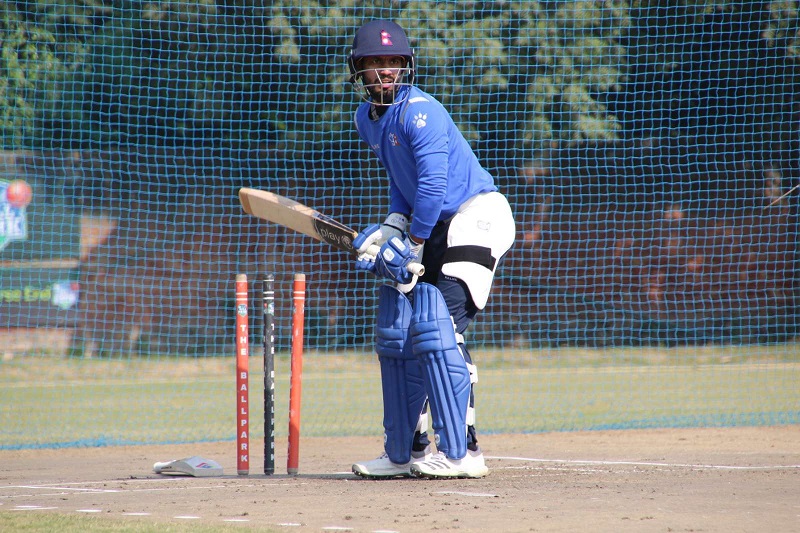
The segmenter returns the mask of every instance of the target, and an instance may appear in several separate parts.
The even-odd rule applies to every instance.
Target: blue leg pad
[[[427,396],[425,390],[422,370],[407,341],[409,325],[412,313],[412,307],[406,296],[394,287],[384,285],[379,288],[377,329],[376,327],[376,349],[380,363],[383,394],[385,442],[385,450],[391,461],[400,464],[410,461],[414,436]]]
[[[453,324],[448,308],[441,293],[435,286],[425,283],[418,283],[413,290],[413,310],[410,326],[410,337],[414,354],[421,363],[433,418],[433,425],[438,450],[453,459],[461,459],[467,454],[467,415],[471,391],[471,382],[469,369],[458,347]]]

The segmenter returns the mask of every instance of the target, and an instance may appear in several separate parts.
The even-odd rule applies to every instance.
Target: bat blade
[[[358,253],[353,245],[353,240],[357,235],[356,231],[328,216],[310,207],[291,199],[266,191],[250,188],[240,188],[239,197],[242,207],[245,212],[258,218],[278,224],[331,245],[341,250],[353,253]],[[409,271],[419,276],[424,275],[424,267],[419,263],[412,263],[407,266]],[[367,252],[376,257],[380,248],[373,244]]]
[[[249,188],[241,188],[239,192],[240,202],[245,212],[261,219],[273,222],[331,245],[341,250],[355,252],[352,242],[356,236],[357,232],[333,219],[305,205],[288,198],[266,191]]]

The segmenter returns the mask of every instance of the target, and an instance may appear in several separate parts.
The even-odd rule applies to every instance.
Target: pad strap
[[[391,461],[400,464],[404,464],[410,461],[415,430],[427,431],[427,419],[421,415],[427,397],[424,386],[423,372],[407,341],[409,325],[412,314],[412,307],[407,297],[394,287],[384,285],[379,288],[378,305],[378,316],[376,332],[376,351],[380,361],[384,411],[385,450]]]
[[[462,459],[467,453],[467,419],[471,390],[471,381],[470,372],[458,346],[451,316],[441,293],[435,286],[425,283],[419,283],[413,290],[413,311],[409,330],[413,352],[422,365],[423,372],[433,420],[437,449],[451,459]]]
[[[443,263],[466,262],[471,262],[483,266],[489,270],[493,271],[497,262],[496,258],[492,256],[492,250],[486,247],[474,245],[460,245],[447,248],[444,255]]]

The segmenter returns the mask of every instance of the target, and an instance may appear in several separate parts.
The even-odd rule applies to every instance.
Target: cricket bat
[[[243,210],[247,213],[261,219],[276,223],[355,255],[357,251],[353,245],[353,239],[357,236],[357,232],[345,225],[305,205],[288,198],[266,191],[250,188],[240,188],[239,197]],[[408,265],[408,270],[414,274],[420,276],[424,275],[424,266],[419,263],[412,263]],[[369,255],[377,256],[380,250],[380,246],[372,245],[368,250]]]

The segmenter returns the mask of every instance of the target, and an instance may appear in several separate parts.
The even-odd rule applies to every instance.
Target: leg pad
[[[424,283],[418,283],[413,290],[413,311],[409,329],[413,353],[421,364],[433,419],[437,448],[451,459],[461,459],[467,454],[467,414],[470,401],[471,387],[470,372],[458,346],[453,323],[443,296],[435,286]]]
[[[380,361],[384,411],[385,450],[391,461],[400,464],[404,464],[410,461],[414,435],[420,425],[421,415],[427,396],[425,390],[422,370],[407,341],[409,325],[412,313],[412,307],[406,296],[392,286],[384,285],[379,288],[378,317],[376,332],[376,351]]]

